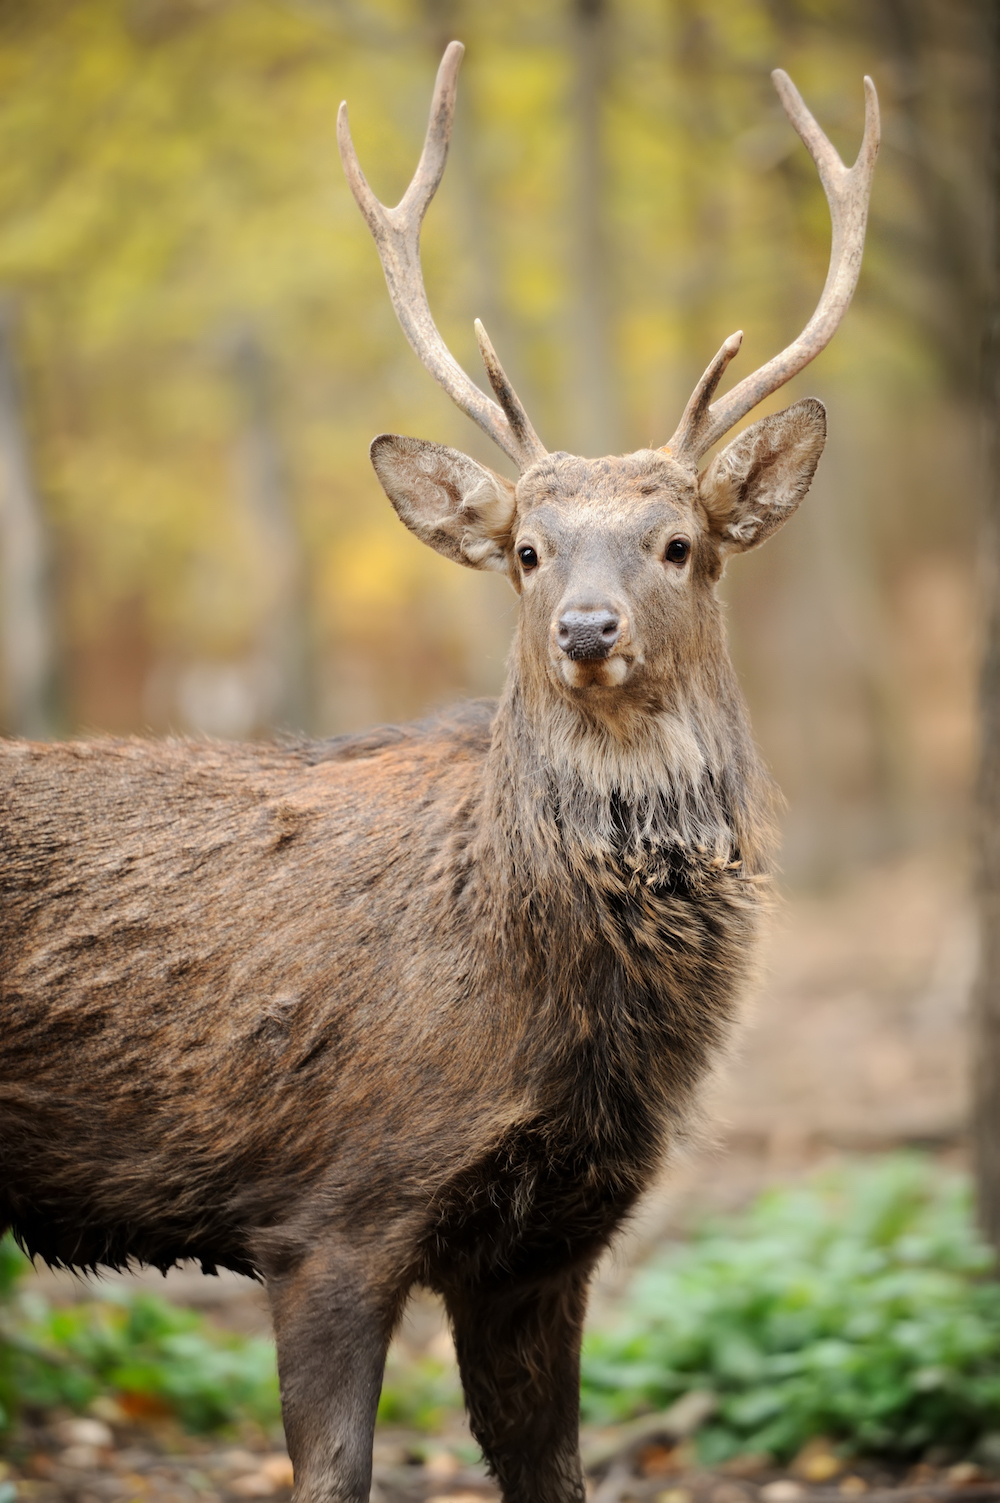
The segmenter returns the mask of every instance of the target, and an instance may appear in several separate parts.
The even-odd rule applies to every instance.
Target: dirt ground
[[[822,895],[786,895],[775,915],[759,992],[733,1053],[705,1094],[702,1118],[603,1267],[594,1302],[607,1315],[630,1271],[659,1242],[677,1237],[704,1210],[738,1208],[767,1183],[792,1178],[835,1156],[915,1143],[959,1163],[965,1155],[967,1002],[975,964],[975,936],[965,876],[959,856],[948,851],[885,863]],[[0,1503],[19,1497],[45,1503],[143,1499],[183,1503],[287,1496],[291,1473],[279,1438],[249,1433],[239,1446],[195,1442],[168,1426],[137,1426],[111,1413],[82,1421],[55,1415],[38,1431],[24,1430],[8,1462],[0,1462]],[[795,1503],[798,1498],[870,1495],[907,1481],[912,1498],[1000,1496],[1000,1488],[974,1469],[955,1472],[954,1457],[905,1479],[870,1467],[845,1474],[830,1462],[780,1475],[745,1462],[741,1474],[692,1472],[683,1449],[668,1436],[647,1435],[593,1470],[593,1503],[653,1499],[661,1503]],[[373,1502],[474,1503],[495,1496],[480,1469],[468,1466],[469,1434],[459,1424],[431,1445],[403,1433],[379,1432]],[[231,1274],[209,1279],[187,1269],[139,1278],[178,1301],[203,1308],[223,1324],[246,1331],[268,1331],[266,1303],[261,1289]],[[393,1363],[424,1353],[448,1357],[451,1342],[435,1301],[415,1299],[393,1347]],[[35,1286],[53,1301],[94,1297],[90,1282],[39,1271]]]

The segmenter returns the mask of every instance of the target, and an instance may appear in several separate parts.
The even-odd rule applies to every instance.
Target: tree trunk
[[[572,0],[572,39],[576,61],[574,182],[571,214],[572,252],[575,265],[575,301],[572,344],[574,367],[571,388],[574,404],[571,425],[574,451],[590,457],[616,452],[621,447],[618,393],[614,367],[612,331],[613,315],[605,221],[605,168],[601,124],[602,100],[609,62],[609,18],[606,0]]]
[[[54,734],[54,675],[47,549],[45,527],[24,432],[13,345],[13,316],[9,307],[0,308],[0,568],[2,651],[7,727],[14,734],[42,739]]]
[[[992,85],[990,92],[991,161],[988,182],[993,211],[991,256],[992,288],[984,336],[982,375],[984,450],[986,464],[981,554],[984,579],[985,635],[981,676],[981,751],[977,829],[978,841],[978,899],[980,934],[980,964],[974,999],[972,1028],[974,1160],[980,1221],[984,1232],[1000,1253],[1000,14],[991,6],[989,18]]]
[[[257,647],[261,670],[261,711],[273,728],[307,730],[310,718],[308,655],[308,628],[304,562],[300,536],[291,503],[286,467],[274,420],[273,374],[266,351],[252,330],[244,329],[234,338],[232,351],[233,367],[243,410],[243,425],[238,451],[242,498],[258,532],[268,569],[268,596],[258,634]]]

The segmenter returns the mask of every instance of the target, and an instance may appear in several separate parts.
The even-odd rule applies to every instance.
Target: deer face
[[[715,587],[727,555],[763,542],[794,510],[809,486],[825,440],[825,413],[820,403],[808,399],[743,431],[699,477],[691,464],[677,461],[666,451],[642,450],[627,456],[588,460],[561,453],[547,455],[526,470],[516,485],[454,450],[388,434],[373,441],[372,459],[380,481],[402,520],[420,539],[461,564],[505,572],[522,597],[521,654],[562,696],[597,707],[629,698],[654,705],[684,665],[697,662]]]
[[[518,484],[516,513],[511,534],[511,578],[522,595],[522,642],[534,661],[543,665],[556,689],[590,699],[639,690],[662,676],[663,663],[691,634],[702,597],[718,573],[718,556],[699,505],[696,479],[691,472],[661,453],[641,451],[624,457],[589,460],[553,453],[530,469]]]

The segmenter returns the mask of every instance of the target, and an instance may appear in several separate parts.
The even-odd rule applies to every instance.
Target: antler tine
[[[547,451],[538,438],[517,395],[501,365],[482,322],[477,318],[474,324],[479,348],[489,380],[517,442],[530,463],[545,456]]]
[[[700,382],[668,447],[674,455],[696,461],[757,404],[793,377],[824,349],[839,325],[853,296],[860,270],[873,173],[879,146],[880,130],[877,94],[872,80],[865,76],[865,125],[863,141],[854,165],[848,169],[813,117],[788,75],[778,68],[771,75],[785,111],[816,164],[829,205],[832,224],[831,258],[826,281],[817,308],[797,339],[713,405],[706,403],[734,351],[718,366],[734,335],[724,346]],[[707,396],[702,389],[711,380]]]
[[[479,389],[450,353],[434,323],[423,282],[419,250],[419,236],[424,215],[440,183],[446,164],[455,105],[458,72],[465,47],[455,40],[448,45],[439,66],[424,145],[414,177],[398,205],[391,209],[376,199],[359,164],[350,134],[346,102],[341,104],[337,124],[339,150],[348,182],[376,243],[392,305],[408,342],[426,367],[453,400],[522,470],[546,453],[493,354],[492,359],[504,387],[503,410]],[[488,364],[491,381],[500,394]]]
[[[724,372],[741,347],[744,332],[740,330],[728,337],[698,382],[689,400],[677,429],[669,442],[664,448],[672,453],[683,454],[685,450],[685,438],[690,435],[696,435],[704,424],[710,409],[709,405]]]

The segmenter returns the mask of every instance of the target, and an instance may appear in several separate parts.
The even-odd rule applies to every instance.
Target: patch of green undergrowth
[[[416,1360],[396,1363],[390,1359],[379,1403],[378,1418],[380,1423],[418,1430],[430,1435],[439,1431],[450,1417],[462,1411],[463,1397],[457,1371],[454,1364],[431,1357],[423,1357]]]
[[[717,1411],[698,1436],[699,1455],[711,1463],[748,1450],[787,1458],[814,1434],[832,1436],[850,1451],[913,1454],[932,1444],[967,1450],[986,1432],[997,1430],[1000,1411],[1000,1286],[990,1279],[994,1259],[975,1233],[968,1182],[915,1156],[894,1156],[880,1162],[855,1164],[800,1187],[766,1193],[744,1217],[706,1228],[689,1244],[676,1248],[638,1274],[614,1324],[588,1335],[583,1358],[583,1414],[588,1420],[607,1421],[667,1406],[687,1390],[704,1389],[717,1394]]]
[[[16,1407],[17,1391],[14,1351],[10,1338],[7,1319],[11,1298],[20,1275],[29,1264],[10,1236],[0,1238],[0,1432],[8,1425]]]
[[[170,1413],[192,1432],[211,1431],[247,1419],[269,1427],[281,1418],[273,1343],[223,1331],[192,1311],[179,1307],[156,1295],[144,1294],[37,1311],[24,1330],[31,1341],[63,1358],[59,1366],[37,1359],[22,1362],[22,1400],[44,1409],[61,1403],[80,1409],[102,1393],[118,1396],[136,1415]]]
[[[48,1410],[59,1405],[81,1410],[99,1396],[112,1396],[126,1412],[139,1419],[172,1416],[193,1432],[217,1430],[249,1420],[268,1428],[280,1422],[280,1410],[273,1343],[224,1331],[194,1312],[149,1293],[128,1294],[112,1289],[103,1300],[53,1308],[31,1293],[12,1300],[14,1277],[10,1277],[6,1302],[0,1304],[0,1375],[5,1386],[0,1392],[7,1422],[21,1404]],[[16,1271],[19,1255],[9,1242],[0,1254],[0,1278],[5,1264]]]
[[[30,1266],[11,1239],[0,1239],[0,1431],[8,1424],[19,1406],[86,1408],[97,1396],[113,1397],[126,1413],[140,1420],[170,1415],[194,1433],[225,1429],[249,1420],[269,1429],[280,1423],[280,1408],[273,1342],[225,1332],[200,1315],[147,1292],[132,1294],[114,1287],[100,1300],[54,1308],[30,1292],[15,1298],[18,1279]],[[462,1407],[461,1389],[453,1365],[428,1356],[415,1361],[390,1363],[379,1406],[379,1421],[432,1433]]]
[[[786,1458],[817,1433],[829,1436],[849,1451],[915,1454],[932,1445],[967,1453],[986,1433],[1000,1431],[1000,1284],[994,1282],[992,1256],[975,1234],[968,1183],[915,1155],[852,1164],[798,1188],[769,1192],[744,1216],[707,1227],[638,1273],[612,1320],[589,1334],[584,1349],[582,1403],[584,1420],[607,1422],[667,1406],[689,1390],[711,1390],[717,1410],[696,1437],[702,1459],[711,1462],[745,1450]],[[130,1296],[117,1289],[103,1301],[52,1309],[16,1285],[26,1263],[9,1240],[0,1245],[0,1429],[20,1404],[84,1408],[101,1394],[113,1397],[134,1415],[171,1414],[192,1430],[221,1429],[251,1420],[270,1429],[280,1418],[272,1343],[223,1332],[202,1317],[145,1292]],[[380,1421],[434,1434],[461,1408],[461,1391],[453,1364],[425,1357],[390,1361],[379,1409]]]

